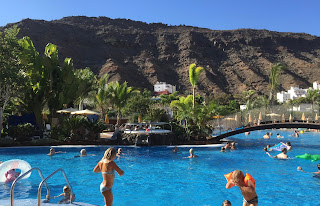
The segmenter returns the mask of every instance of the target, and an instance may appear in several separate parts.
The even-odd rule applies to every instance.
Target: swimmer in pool
[[[269,132],[268,132],[262,137],[265,139],[270,139]]]
[[[176,145],[173,150],[170,152],[177,153],[178,151],[178,147]]]
[[[231,206],[231,202],[228,200],[224,200],[222,204],[222,206]]]
[[[232,142],[231,145],[231,150],[236,150],[235,142]]]
[[[8,171],[5,173],[6,180],[5,183],[12,182],[21,174],[18,172],[17,173],[15,169],[12,169]]]
[[[231,147],[231,146],[230,142],[226,142],[228,143],[223,147],[226,149],[232,148]]]
[[[118,148],[116,156],[120,157],[122,154],[122,148]]]
[[[50,156],[52,156],[58,153],[67,153],[65,152],[59,151],[55,151],[54,147],[53,149],[52,147],[47,155]]]
[[[195,158],[199,156],[195,155],[194,156],[194,151],[192,147],[189,151],[190,155],[186,158]]]
[[[105,204],[107,206],[112,206],[113,200],[112,188],[113,186],[115,175],[115,170],[121,177],[124,173],[125,172],[121,170],[114,161],[115,160],[117,151],[113,148],[108,148],[105,152],[103,157],[97,164],[93,170],[93,172],[98,173],[102,173],[103,180],[101,184],[100,185],[100,191],[102,194],[104,198]]]
[[[87,154],[86,150],[85,149],[81,149],[80,151],[80,155],[74,156],[76,159],[76,157],[80,157],[93,156],[97,156],[94,154]]]
[[[320,163],[317,164],[318,171],[316,172],[310,172],[304,171],[299,165],[297,168],[298,170],[306,173],[312,173],[316,175],[320,175]]]
[[[287,148],[282,148],[282,153],[279,154],[275,156],[272,156],[268,153],[270,152],[266,152],[270,157],[280,159],[288,159],[287,152]]]

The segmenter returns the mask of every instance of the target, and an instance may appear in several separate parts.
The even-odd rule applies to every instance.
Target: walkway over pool
[[[318,123],[314,123],[296,122],[291,122],[293,123],[288,122],[280,123],[282,122],[278,123],[274,123],[257,125],[249,127],[239,129],[221,134],[216,136],[215,139],[220,139],[232,136],[237,134],[254,131],[259,130],[273,129],[290,128],[299,128],[316,129],[320,129],[320,124]]]

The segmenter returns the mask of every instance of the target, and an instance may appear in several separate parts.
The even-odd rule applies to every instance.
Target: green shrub
[[[37,131],[33,124],[27,123],[23,124],[20,124],[16,126],[12,126],[8,128],[8,135],[13,138],[14,138],[19,141],[27,141],[31,139],[31,137],[35,136],[37,132]]]
[[[17,142],[10,138],[0,138],[0,146],[12,146],[17,145]]]

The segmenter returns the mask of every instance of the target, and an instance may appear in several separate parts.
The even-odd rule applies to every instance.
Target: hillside
[[[287,89],[292,86],[310,87],[313,81],[320,80],[320,37],[302,33],[287,33],[264,30],[242,29],[237,30],[219,31],[187,26],[169,26],[162,24],[151,24],[123,19],[112,19],[105,17],[88,17],[78,16],[76,17],[66,17],[59,20],[49,21],[26,19],[16,23],[20,29],[20,37],[29,36],[42,55],[45,45],[50,42],[58,45],[60,58],[71,57],[74,61],[75,68],[82,68],[89,67],[97,74],[109,73],[112,80],[128,81],[128,85],[153,90],[153,85],[158,81],[163,81],[177,86],[180,93],[191,93],[191,87],[188,76],[188,67],[192,62],[206,69],[202,74],[198,86],[200,93],[211,94],[224,93],[235,94],[250,89],[254,89],[266,95],[270,63],[283,62],[288,65],[288,70],[281,75],[281,89]],[[9,24],[6,28],[13,25]]]

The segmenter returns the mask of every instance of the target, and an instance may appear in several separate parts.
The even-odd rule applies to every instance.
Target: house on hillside
[[[286,92],[284,91],[277,93],[277,98],[278,102],[282,103],[288,101],[290,99],[296,99],[300,97],[306,97],[308,89],[304,89],[297,87],[292,87]]]
[[[176,86],[174,86],[170,84],[168,84],[164,82],[157,82],[154,86],[154,92],[156,95],[167,94],[171,94],[175,92],[176,90]]]

